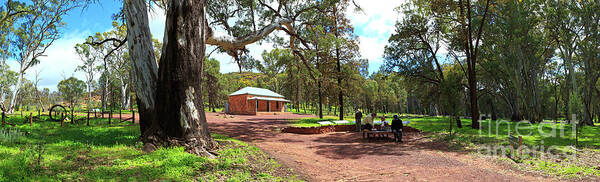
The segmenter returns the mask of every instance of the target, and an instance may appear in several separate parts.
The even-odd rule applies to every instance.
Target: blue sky
[[[41,78],[40,87],[47,88],[54,91],[59,81],[67,77],[74,76],[84,80],[83,74],[73,71],[81,62],[74,49],[75,44],[84,42],[85,38],[97,32],[109,31],[112,27],[112,20],[111,16],[119,11],[122,6],[122,1],[118,0],[104,0],[99,3],[89,5],[85,10],[79,9],[71,11],[65,19],[66,24],[61,39],[57,40],[46,52],[46,56],[39,59],[42,62],[37,66],[30,69],[26,72],[26,77],[31,80],[38,71]],[[355,29],[355,33],[359,36],[361,56],[369,60],[369,71],[373,72],[378,70],[383,61],[381,57],[388,38],[393,31],[393,26],[400,15],[393,9],[405,1],[375,0],[357,0],[357,3],[363,8],[363,12],[356,12],[352,10],[348,10],[348,16]],[[154,9],[150,14],[150,25],[151,31],[154,37],[162,41],[164,29],[164,12],[159,9]],[[225,54],[214,54],[211,56],[221,62],[221,73],[239,71],[231,57]],[[261,44],[255,44],[248,46],[251,55],[256,59],[261,59],[261,52],[273,49],[272,44],[264,42]],[[13,70],[18,69],[15,61],[7,61]],[[209,46],[206,50],[212,50],[213,48]],[[285,35],[281,33],[276,32],[277,35]]]

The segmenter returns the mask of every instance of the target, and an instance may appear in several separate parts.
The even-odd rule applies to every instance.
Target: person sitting
[[[394,138],[397,143],[400,142],[402,142],[402,135],[403,123],[401,119],[396,115],[393,115],[394,119],[392,121],[391,128],[394,134]]]
[[[364,124],[363,129],[365,129],[369,131],[372,131],[373,129],[373,124],[375,117],[376,119],[376,114],[374,113],[372,114],[367,116],[364,120]]]
[[[383,116],[382,118],[381,116],[382,126],[382,130],[385,131],[391,131],[391,127],[390,125],[386,120],[385,116]]]

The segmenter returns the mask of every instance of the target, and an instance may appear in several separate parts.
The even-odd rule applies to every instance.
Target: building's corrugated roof
[[[252,87],[247,87],[230,94],[229,96],[241,95],[245,94],[252,95],[261,96],[274,97],[283,98],[285,97],[272,91],[267,89],[258,88]]]
[[[248,99],[249,100],[259,100],[274,101],[287,102],[291,102],[291,101],[281,98],[276,98],[260,97],[253,97]]]

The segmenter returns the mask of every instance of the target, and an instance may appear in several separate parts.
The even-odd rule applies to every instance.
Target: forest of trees
[[[464,115],[476,116],[480,113],[491,114],[492,118],[507,118],[514,121],[527,120],[534,122],[540,122],[546,119],[556,120],[560,118],[570,120],[572,114],[577,114],[577,119],[588,125],[593,125],[593,120],[597,121],[600,114],[599,86],[598,79],[600,72],[599,35],[600,3],[588,1],[476,1],[462,5],[452,1],[412,1],[399,9],[406,15],[396,23],[396,31],[391,37],[385,53],[387,71],[397,73],[411,82],[417,82],[419,86],[408,90],[412,93],[425,93],[417,96],[423,105],[431,105],[435,111],[457,116]],[[473,86],[476,92],[474,98],[469,94]],[[475,85],[470,84],[470,80],[475,80]],[[470,99],[476,99],[475,105]],[[469,58],[471,53],[476,58]]]
[[[124,0],[123,11],[114,16],[113,29],[107,32],[98,32],[74,47],[82,61],[76,71],[84,73],[87,98],[99,96],[101,103],[87,102],[87,109],[117,107],[121,109],[138,108],[141,116],[140,128],[145,150],[153,150],[160,146],[183,145],[190,152],[208,156],[216,146],[209,134],[203,110],[216,111],[228,102],[228,94],[248,86],[267,88],[286,96],[291,101],[289,108],[297,112],[309,112],[321,117],[325,115],[350,116],[356,108],[366,112],[447,115],[457,119],[466,116],[473,118],[473,128],[478,128],[479,115],[491,115],[492,119],[503,118],[515,121],[541,122],[545,120],[570,119],[573,113],[588,126],[600,117],[600,13],[600,3],[592,1],[533,0],[527,1],[458,0],[410,1],[396,9],[401,13],[383,54],[384,64],[375,72],[368,72],[369,61],[359,54],[359,39],[346,15],[349,10],[361,11],[360,6],[349,0],[311,1],[259,1],[237,0],[186,1],[180,0],[160,1]],[[27,69],[39,62],[37,58],[57,39],[63,24],[60,17],[74,7],[91,2],[67,0],[52,1],[34,0],[32,5],[10,1],[3,5],[0,38],[0,73],[0,107],[3,112],[14,112],[15,106],[38,106],[41,110],[61,101],[60,92],[50,93],[48,89],[37,89],[38,80],[28,80],[23,77]],[[166,23],[164,40],[155,40],[150,34],[148,22],[148,7],[166,9]],[[209,56],[206,45],[231,56],[240,72],[220,73],[221,62]],[[262,59],[250,57],[246,46],[260,41],[268,41],[274,43],[274,49],[262,53]],[[18,72],[10,71],[5,60],[16,60],[21,67]]]

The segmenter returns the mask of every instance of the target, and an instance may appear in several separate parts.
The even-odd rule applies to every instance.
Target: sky
[[[76,9],[70,12],[64,19],[66,23],[62,36],[47,50],[44,57],[39,58],[40,64],[29,69],[24,76],[31,81],[38,72],[41,79],[39,83],[40,89],[48,88],[52,91],[57,91],[56,86],[60,80],[73,76],[85,81],[84,73],[75,71],[76,67],[82,63],[75,51],[74,46],[78,43],[83,43],[87,37],[99,32],[109,31],[112,27],[112,15],[118,12],[122,6],[122,0],[103,0],[98,3],[89,5],[86,9]],[[359,37],[361,57],[369,60],[369,73],[377,71],[383,62],[383,52],[388,39],[394,30],[394,25],[400,16],[394,9],[402,4],[405,0],[354,0],[364,11],[355,11],[350,7],[347,13],[348,17],[355,30],[355,34]],[[150,28],[153,37],[161,41],[164,33],[165,15],[161,9],[156,8],[149,13]],[[225,54],[214,54],[210,56],[220,61],[222,73],[234,72],[239,70],[231,57]],[[262,59],[261,55],[263,51],[269,51],[274,48],[269,42],[262,42],[247,46],[251,56],[258,60]],[[18,65],[15,60],[7,62],[13,71],[18,70]],[[206,50],[211,52],[214,47],[208,46]]]

